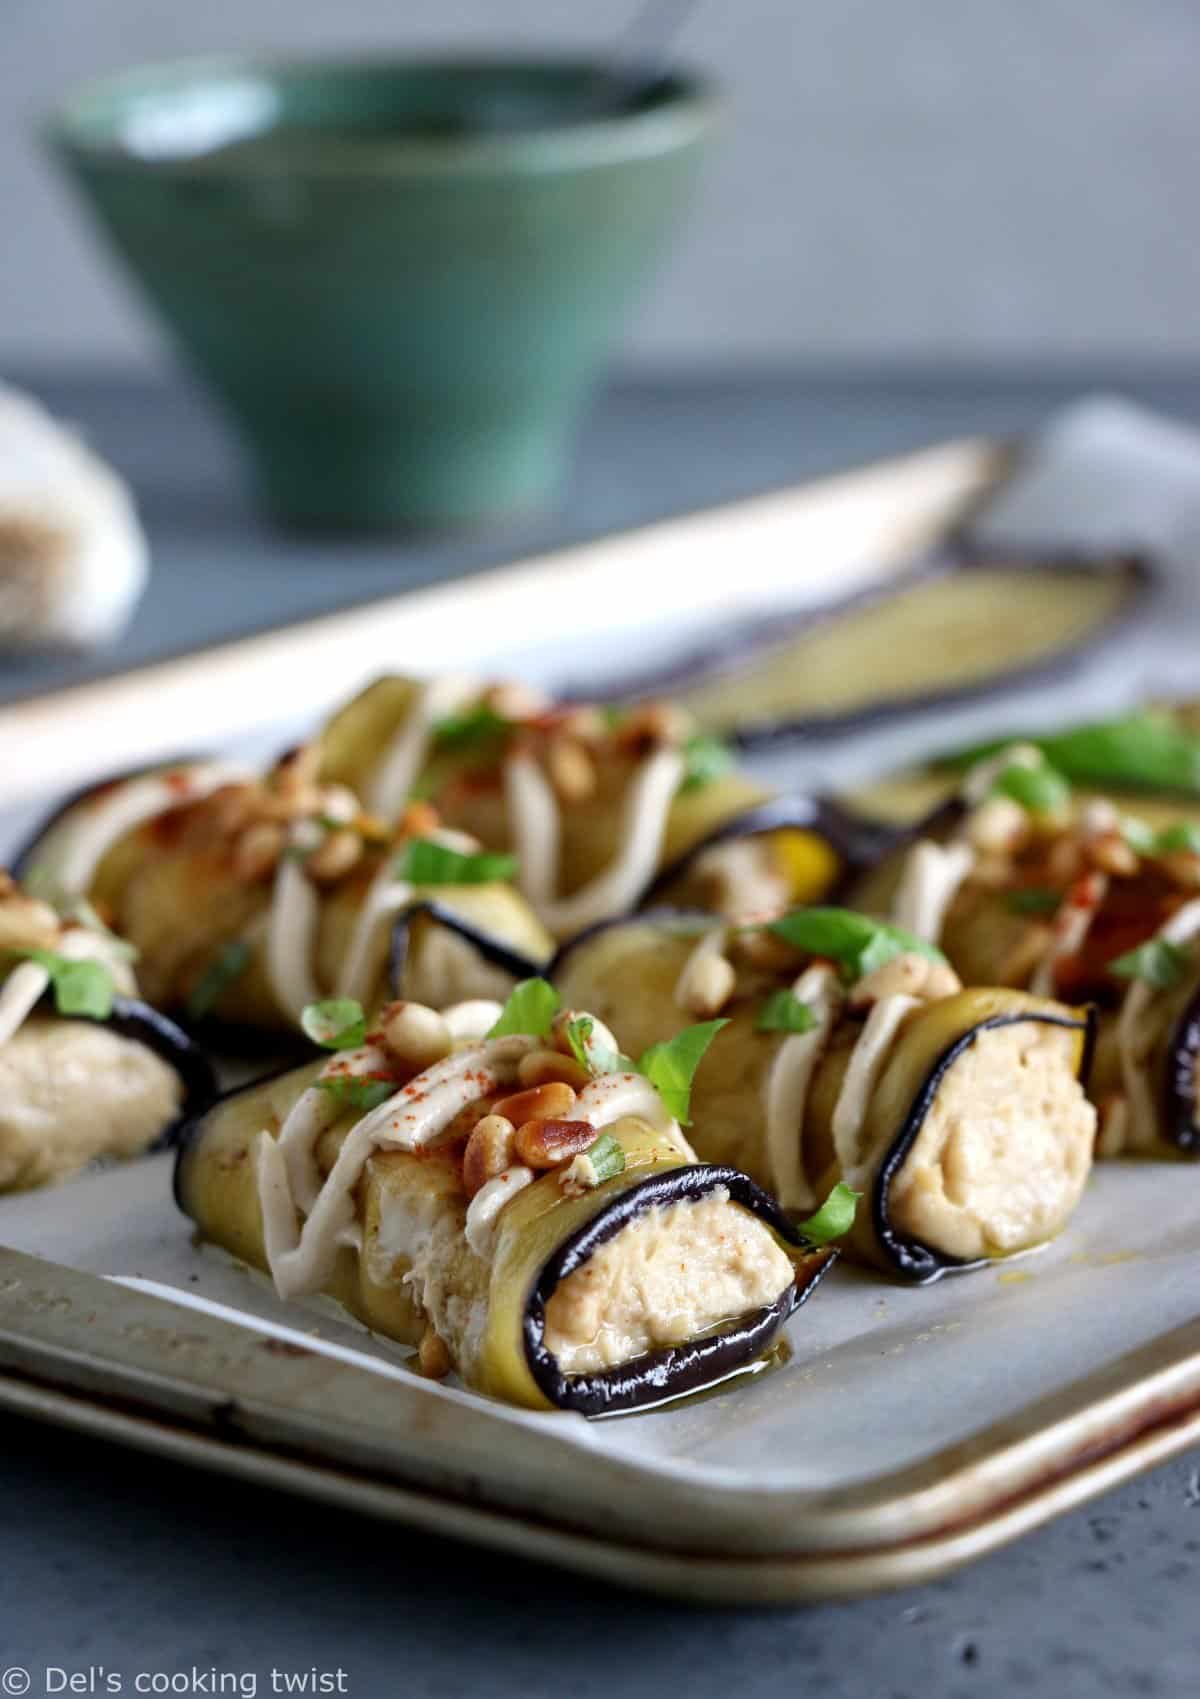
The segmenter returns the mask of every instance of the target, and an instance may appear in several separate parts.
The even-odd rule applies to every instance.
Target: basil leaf
[[[566,1023],[565,1032],[572,1054],[579,1063],[594,1075],[601,1075],[620,1071],[637,1072],[636,1065],[628,1058],[593,1041],[595,1023],[592,1017],[583,1014]]]
[[[1063,902],[1062,893],[1051,889],[1034,887],[1027,887],[1011,890],[1006,899],[1006,905],[1010,912],[1021,914],[1045,914],[1055,912]]]
[[[1070,786],[1061,774],[1048,765],[1030,766],[1014,763],[999,775],[992,786],[991,795],[1009,797],[1031,814],[1060,814],[1070,803]]]
[[[844,1182],[838,1182],[818,1210],[807,1220],[798,1224],[798,1229],[812,1245],[820,1246],[845,1235],[853,1225],[857,1203],[862,1195]]]
[[[103,1020],[111,1014],[115,993],[112,972],[106,964],[93,959],[71,959],[45,949],[32,949],[16,953],[41,965],[49,976],[53,990],[56,1010],[62,1016],[75,1016]]]
[[[597,1182],[603,1182],[623,1172],[626,1166],[626,1157],[622,1144],[609,1132],[603,1132],[583,1154],[592,1166]]]
[[[1140,980],[1158,989],[1169,989],[1179,983],[1187,967],[1189,959],[1187,950],[1163,937],[1153,937],[1135,949],[1124,954],[1108,964],[1109,972],[1121,978]]]
[[[251,946],[245,939],[236,939],[226,946],[205,970],[187,998],[186,1009],[190,1018],[198,1020],[210,1012],[228,987],[246,970],[251,958]]]
[[[362,1047],[366,1037],[366,1021],[363,1008],[357,1000],[343,997],[324,1000],[307,1005],[302,1011],[300,1024],[306,1035],[321,1047],[334,1051]]]
[[[734,756],[729,746],[722,740],[710,734],[696,732],[683,743],[685,771],[679,787],[682,794],[704,787],[729,771],[734,767]]]
[[[835,961],[849,980],[856,980],[903,953],[912,952],[942,963],[947,959],[939,949],[906,930],[845,909],[817,907],[793,910],[768,926],[768,930],[784,939],[800,952]]]
[[[397,877],[415,885],[424,886],[444,884],[459,885],[479,884],[512,878],[517,871],[517,861],[513,855],[489,852],[464,853],[429,839],[417,838],[408,843],[396,865]]]
[[[433,740],[436,748],[458,750],[474,748],[506,736],[512,728],[512,722],[483,704],[461,712],[443,717],[434,723]]]
[[[656,1089],[672,1117],[682,1125],[688,1125],[691,1085],[696,1071],[714,1037],[728,1023],[725,1018],[690,1026],[670,1040],[653,1045],[646,1050],[637,1065],[638,1071],[644,1075]]]
[[[1022,741],[1034,743],[1061,774],[1074,782],[1137,789],[1167,789],[1200,796],[1200,736],[1179,725],[1168,713],[1140,711],[1109,720],[1091,723],[1057,735],[1031,739],[1022,734]],[[955,758],[954,765],[969,765],[982,756],[1003,749],[1004,743],[994,743]]]
[[[547,1036],[560,1005],[558,994],[548,982],[541,978],[532,978],[518,983],[510,994],[498,1019],[486,1036],[491,1038],[512,1034],[535,1036]]]
[[[817,1024],[815,1016],[810,1006],[797,998],[791,989],[784,988],[770,995],[761,1006],[755,1024],[755,1030],[760,1032],[783,1031],[802,1034],[813,1030]]]
[[[1169,853],[1179,851],[1196,854],[1200,854],[1200,825],[1195,822],[1180,821],[1169,826],[1160,831],[1154,841],[1155,853]]]
[[[374,1079],[346,1074],[319,1079],[315,1083],[316,1087],[334,1097],[340,1106],[368,1112],[378,1107],[399,1091],[399,1082]]]

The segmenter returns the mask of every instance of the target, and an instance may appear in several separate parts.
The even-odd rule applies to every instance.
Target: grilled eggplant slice
[[[599,1019],[616,1023],[631,1051],[668,1041],[701,1012],[725,1019],[693,1082],[690,1136],[702,1159],[740,1166],[792,1211],[803,1211],[840,1179],[866,1195],[848,1249],[905,1280],[920,1282],[1032,1248],[1057,1234],[1077,1205],[1091,1165],[1096,1116],[1081,1084],[1091,1060],[1090,1016],[1044,998],[1007,990],[961,990],[944,962],[908,949],[887,956],[892,930],[880,927],[865,960],[881,963],[858,977],[798,952],[776,931],[717,928],[698,917],[661,915],[614,923],[563,949],[552,970],[564,1003],[595,1009]],[[820,917],[842,916],[857,951],[870,938],[872,923],[845,911],[823,910]],[[721,993],[702,1003],[707,987]]]
[[[233,1093],[190,1126],[178,1159],[176,1196],[205,1237],[271,1274],[285,1298],[322,1291],[384,1336],[418,1347],[424,1373],[455,1371],[475,1390],[530,1408],[574,1410],[592,1416],[639,1409],[713,1384],[761,1359],[792,1312],[812,1293],[836,1252],[810,1243],[746,1176],[727,1167],[700,1164],[647,1079],[607,1074],[581,1088],[568,1120],[524,1123],[509,1154],[487,1166],[497,1118],[514,1106],[522,1059],[539,1053],[545,1038],[510,1033],[501,1038],[467,1040],[439,1065],[415,1075],[387,1050],[348,1052]],[[493,1020],[473,1009],[446,1012],[452,1026]],[[373,1083],[383,1098],[351,1098]]]
[[[1099,1012],[1099,1033],[1090,1089],[1100,1112],[1099,1154],[1200,1155],[1200,1127],[1196,1112],[1194,1000],[1200,988],[1200,824],[1188,809],[1138,797],[1134,815],[1092,792],[1073,792],[1036,746],[1023,743],[984,758],[920,828],[900,834],[892,851],[853,891],[854,904],[872,913],[894,913],[902,892],[915,893],[923,862],[935,879],[950,872],[922,928],[965,977],[1093,1004]]]
[[[135,1156],[171,1134],[182,1115],[200,1113],[215,1096],[215,1079],[206,1058],[178,1027],[140,1000],[127,956],[118,940],[94,924],[63,920],[51,906],[26,894],[5,875],[0,878],[0,1182],[0,1190],[24,1189],[64,1179],[97,1159]]]
[[[514,965],[521,974],[547,957],[552,942],[524,900],[496,873],[505,871],[495,859],[481,861],[461,835],[448,836],[426,804],[393,831],[364,815],[348,789],[315,783],[316,750],[300,749],[262,778],[218,763],[190,764],[109,781],[72,800],[25,851],[24,864],[35,887],[66,903],[86,896],[139,951],[143,987],[154,1004],[220,1023],[224,1035],[292,1035],[301,1010],[329,990],[375,1005],[386,992],[390,939],[403,936],[405,974],[396,994],[441,1001],[508,991]],[[419,880],[403,872],[404,856],[418,842],[432,849]]]
[[[777,798],[737,769],[724,745],[699,735],[690,719],[668,704],[648,704],[618,715],[579,705],[567,709],[506,687],[485,688],[445,677],[423,684],[397,677],[379,680],[339,712],[321,734],[323,776],[359,788],[376,814],[393,819],[413,793],[432,801],[447,824],[468,832],[492,850],[517,854],[522,890],[551,932],[561,939],[664,893],[727,913],[756,913],[822,897],[858,859],[862,835],[836,808],[805,797]]]
[[[1147,562],[1127,556],[1099,558],[1004,558],[958,551],[926,560],[904,578],[833,606],[789,616],[778,612],[726,634],[719,647],[695,654],[663,676],[617,681],[599,693],[624,702],[667,693],[707,728],[743,747],[842,734],[902,712],[945,706],[1060,677],[1118,637],[1127,638],[1133,621],[1145,615],[1153,580]]]

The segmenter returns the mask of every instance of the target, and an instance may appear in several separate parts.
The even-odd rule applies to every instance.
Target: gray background
[[[717,71],[732,93],[732,121],[685,235],[634,329],[630,354],[656,364],[838,359],[977,362],[1200,357],[1200,225],[1196,165],[1200,149],[1200,7],[1195,0],[905,0],[708,0],[683,37],[687,56]],[[77,80],[133,62],[195,51],[395,47],[486,42],[569,46],[611,39],[633,12],[633,0],[570,7],[556,0],[440,0],[432,7],[377,0],[0,0],[0,366],[64,363],[81,358],[146,363],[162,357],[161,343],[88,236],[81,216],[29,138],[34,117]]]

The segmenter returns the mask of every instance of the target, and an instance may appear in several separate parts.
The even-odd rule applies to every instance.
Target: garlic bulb
[[[145,587],[148,571],[148,548],[130,494],[120,478],[30,396],[0,384],[0,648],[52,645],[83,648],[111,641],[124,629]]]

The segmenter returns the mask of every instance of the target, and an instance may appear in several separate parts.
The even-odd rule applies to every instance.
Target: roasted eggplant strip
[[[1078,1202],[1091,1165],[1096,1116],[1082,1089],[1091,1054],[1089,1016],[1050,1000],[1004,989],[964,991],[944,961],[906,945],[896,932],[840,910],[814,910],[764,928],[730,928],[664,915],[613,923],[561,951],[553,970],[561,998],[618,1025],[631,1050],[663,1043],[700,1014],[725,1021],[699,1067],[692,1095],[690,1137],[702,1159],[739,1166],[796,1213],[839,1180],[866,1195],[849,1248],[907,1281],[919,1281],[1033,1248],[1060,1232]],[[780,929],[814,920],[824,926],[821,954],[792,943]],[[839,968],[828,957],[841,927],[848,945]]]
[[[923,829],[904,836],[883,863],[853,890],[856,905],[875,912],[896,912],[931,873],[938,900],[924,906],[917,924],[924,938],[938,943],[964,978],[1007,985],[1097,1006],[1100,1024],[1090,1090],[1100,1112],[1099,1155],[1200,1155],[1191,1009],[1200,989],[1200,825],[1183,815],[1126,814],[1107,798],[1075,794],[1035,745],[1019,743],[988,756],[971,769],[957,794],[940,804]]]
[[[417,1348],[420,1371],[436,1376],[454,1369],[474,1389],[520,1405],[601,1415],[637,1409],[714,1384],[762,1357],[789,1316],[813,1291],[836,1252],[808,1241],[746,1177],[723,1166],[701,1166],[649,1079],[611,1072],[591,1079],[549,1034],[484,1035],[504,1011],[471,1003],[439,1016],[428,1009],[369,1035],[364,1045],[229,1095],[189,1128],[177,1164],[176,1198],[206,1238],[271,1273],[282,1296],[331,1295],[374,1331]],[[450,1049],[431,1065],[412,1040],[442,1020]]]
[[[316,783],[317,750],[300,748],[262,777],[214,763],[155,771],[97,787],[60,812],[25,856],[30,878],[62,903],[85,897],[138,948],[144,989],[154,1004],[218,1023],[224,1031],[294,1033],[301,1009],[329,991],[374,1003],[387,993],[388,953],[394,931],[412,916],[402,995],[448,1002],[467,995],[505,994],[516,971],[548,955],[552,940],[504,876],[511,870],[504,858],[477,856],[478,845],[445,830],[428,804],[415,805],[393,829],[367,816],[347,788]]]
[[[657,676],[615,681],[598,695],[625,702],[667,694],[691,712],[699,723],[743,748],[844,735],[900,713],[950,706],[1062,678],[1117,638],[1127,639],[1133,621],[1145,615],[1154,581],[1147,562],[1127,556],[1014,558],[959,552],[932,556],[903,577],[835,604],[751,620]]]
[[[672,897],[729,913],[760,913],[823,896],[847,871],[863,865],[854,853],[863,835],[838,810],[804,798],[776,798],[735,767],[725,746],[699,734],[693,720],[668,704],[654,703],[616,714],[585,706],[563,707],[506,686],[485,687],[445,677],[425,684],[393,676],[378,681],[339,712],[321,733],[323,778],[359,788],[374,813],[393,820],[414,794],[432,801],[447,825],[470,833],[491,850],[516,854],[521,889],[550,931],[562,939],[635,907],[670,885]]]
[[[23,1189],[64,1179],[97,1159],[135,1156],[170,1135],[183,1115],[200,1113],[215,1096],[215,1078],[205,1057],[177,1026],[139,999],[129,957],[121,942],[90,920],[65,920],[48,904],[23,892],[5,873],[0,884],[0,1190]]]

